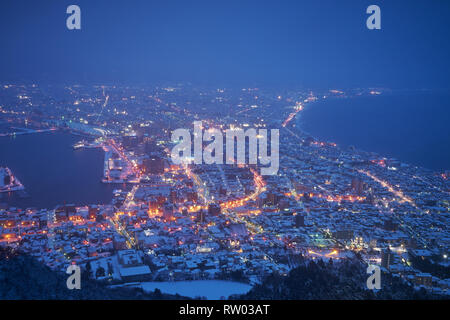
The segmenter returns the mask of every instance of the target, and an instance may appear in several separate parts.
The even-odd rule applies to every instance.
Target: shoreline
[[[319,98],[319,100],[307,103],[303,105],[304,107],[302,111],[297,113],[294,118],[292,123],[288,127],[301,134],[312,138],[316,141],[323,141],[327,143],[335,143],[340,150],[345,151],[350,148],[354,148],[354,151],[363,153],[376,155],[381,158],[398,160],[399,162],[433,172],[438,173],[444,173],[450,170],[450,168],[444,168],[440,169],[426,166],[427,165],[415,163],[414,159],[408,158],[410,159],[397,155],[389,155],[384,152],[376,151],[375,148],[370,148],[358,146],[358,142],[343,142],[338,139],[331,139],[328,137],[320,138],[316,135],[308,131],[305,127],[305,119],[303,113],[310,111],[310,108],[321,104],[325,108],[330,108],[330,103],[336,103],[336,101],[351,101],[353,104],[356,99],[361,98],[365,99],[370,98],[384,98],[388,97],[397,98],[406,96],[409,98],[413,95],[423,95],[423,92],[416,92],[411,94],[405,95],[404,93],[396,94],[391,93],[384,95],[371,96],[367,95],[361,96],[335,97]],[[392,145],[391,144],[391,149],[400,149]],[[329,132],[322,135],[324,136],[329,136]],[[421,162],[427,162],[423,158]],[[424,151],[419,154],[426,154]],[[431,156],[427,159],[433,159]],[[369,144],[373,144],[372,140]]]
[[[65,202],[72,203],[81,206],[91,204],[111,204],[113,184],[104,184],[101,180],[103,173],[101,169],[100,174],[94,172],[96,167],[103,166],[103,151],[99,154],[91,152],[99,148],[88,148],[84,150],[73,150],[71,141],[76,141],[76,136],[71,131],[55,130],[56,131],[28,135],[24,135],[20,138],[27,141],[20,140],[19,146],[14,147],[9,137],[4,137],[5,147],[13,152],[11,156],[2,159],[2,163],[9,166],[12,170],[21,177],[20,181],[25,180],[27,196],[25,200],[18,195],[21,190],[14,190],[9,196],[7,192],[0,192],[3,196],[0,201],[7,203],[9,207],[15,207],[24,209],[29,208],[50,209]],[[16,156],[21,152],[18,148],[30,148],[30,152],[35,152],[40,144],[45,145],[45,159],[51,158],[52,163],[56,162],[55,157],[66,159],[55,168],[51,170],[46,161],[41,160],[37,163],[33,163],[32,167],[39,171],[42,165],[46,176],[51,176],[51,182],[45,181],[45,189],[47,193],[41,190],[39,174],[34,172],[27,163]],[[59,144],[67,142],[63,150],[56,150],[46,141],[51,141]],[[70,167],[72,173],[64,174],[64,178],[58,178],[60,171]],[[95,198],[86,190],[86,186],[94,187]],[[54,189],[51,184],[67,185],[64,190],[60,188]],[[90,163],[100,160],[101,165],[96,164],[92,167]],[[94,181],[90,178],[92,174],[100,177]],[[75,172],[84,172],[81,179]],[[54,136],[55,133],[60,133],[61,137]],[[84,166],[89,165],[90,169]],[[11,168],[14,164],[15,168]]]

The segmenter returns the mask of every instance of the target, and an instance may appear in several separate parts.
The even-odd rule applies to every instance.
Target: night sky
[[[251,85],[327,87],[364,87],[375,86],[397,88],[450,88],[450,40],[449,34],[450,1],[426,0],[415,1],[391,0],[387,1],[377,0],[298,0],[294,1],[272,0],[182,1],[160,0],[119,0],[115,1],[91,0],[1,0],[0,5],[0,81],[59,83],[99,83],[138,84],[185,81],[201,84],[228,85]],[[66,27],[66,9],[72,3],[81,7],[82,30],[69,31]],[[381,7],[382,30],[367,30],[366,25],[366,8],[373,3]]]

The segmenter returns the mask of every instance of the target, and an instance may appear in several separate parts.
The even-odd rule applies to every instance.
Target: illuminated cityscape
[[[448,300],[450,296],[450,147],[450,43],[448,33],[450,2],[433,0],[378,0],[373,2],[328,0],[230,1],[76,0],[72,2],[45,0],[0,1],[1,58],[0,63],[0,303],[6,300],[147,300],[144,308],[119,308],[128,311],[147,308],[153,313],[161,309],[164,317],[196,319],[245,315],[260,319],[288,310],[302,314],[304,301],[369,300]],[[322,308],[313,302],[310,306],[319,312],[336,308]]]
[[[374,154],[353,149],[345,150],[332,142],[318,141],[300,130],[292,119],[300,116],[303,109],[313,107],[316,101],[347,94],[331,90],[327,92],[291,91],[284,97],[255,88],[236,90],[202,90],[196,97],[189,86],[138,89],[102,86],[92,87],[78,86],[57,88],[66,92],[62,103],[56,101],[49,104],[39,96],[40,86],[4,85],[1,94],[16,102],[1,106],[3,122],[14,130],[8,134],[49,134],[65,132],[77,135],[81,140],[72,146],[75,154],[81,149],[97,148],[104,151],[104,166],[102,183],[115,185],[111,203],[94,203],[87,205],[61,204],[55,208],[21,208],[3,204],[0,213],[1,245],[19,249],[58,271],[63,271],[73,263],[88,269],[93,279],[109,281],[115,285],[134,283],[145,288],[145,282],[228,279],[255,285],[271,274],[286,275],[300,263],[297,258],[334,260],[357,259],[366,264],[376,264],[414,286],[443,294],[448,293],[448,280],[420,270],[413,261],[418,258],[427,259],[439,257],[442,264],[446,264],[450,238],[446,227],[449,216],[449,191],[448,172],[437,173]],[[172,164],[169,151],[173,146],[168,128],[189,127],[197,119],[201,119],[210,128],[224,128],[236,126],[260,128],[280,128],[280,169],[277,175],[261,176],[255,165]],[[215,101],[214,113],[199,107],[203,100]],[[12,172],[6,171],[4,188],[12,188]],[[36,104],[45,105],[46,114],[36,114],[31,107]],[[370,95],[371,91],[357,91],[358,95]],[[15,177],[15,185],[28,190]],[[277,104],[283,112],[272,112]],[[72,101],[71,107],[66,107],[66,101]]]

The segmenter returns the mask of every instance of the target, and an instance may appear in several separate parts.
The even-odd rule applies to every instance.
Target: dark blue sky
[[[273,0],[229,0],[225,1],[113,0],[1,0],[0,5],[0,28],[1,38],[0,81],[34,81],[80,83],[149,83],[165,81],[191,81],[195,83],[221,85],[301,85],[309,87],[353,87],[384,86],[398,88],[450,88],[449,34],[450,1],[428,0],[413,1],[393,0],[386,1],[378,0],[297,0],[293,1]],[[80,5],[82,13],[82,31],[70,31],[66,29],[66,7],[71,4]],[[366,27],[366,7],[371,4],[380,5],[382,13],[382,30],[369,31]]]

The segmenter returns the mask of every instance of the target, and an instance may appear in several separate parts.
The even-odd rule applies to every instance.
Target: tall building
[[[203,223],[205,222],[206,218],[206,210],[202,209],[198,212],[197,218],[198,222]]]
[[[391,252],[389,248],[386,249],[381,252],[381,266],[387,269],[389,269],[389,267],[394,261],[395,256],[394,253]]]
[[[88,219],[96,219],[97,217],[97,215],[100,210],[98,207],[99,206],[94,205],[90,205],[88,208]]]
[[[164,219],[171,219],[173,216],[174,208],[172,204],[168,202],[165,202],[163,206],[163,215]]]
[[[366,189],[366,185],[361,179],[357,178],[353,178],[351,184],[351,188],[357,195],[361,195],[364,191]]]

